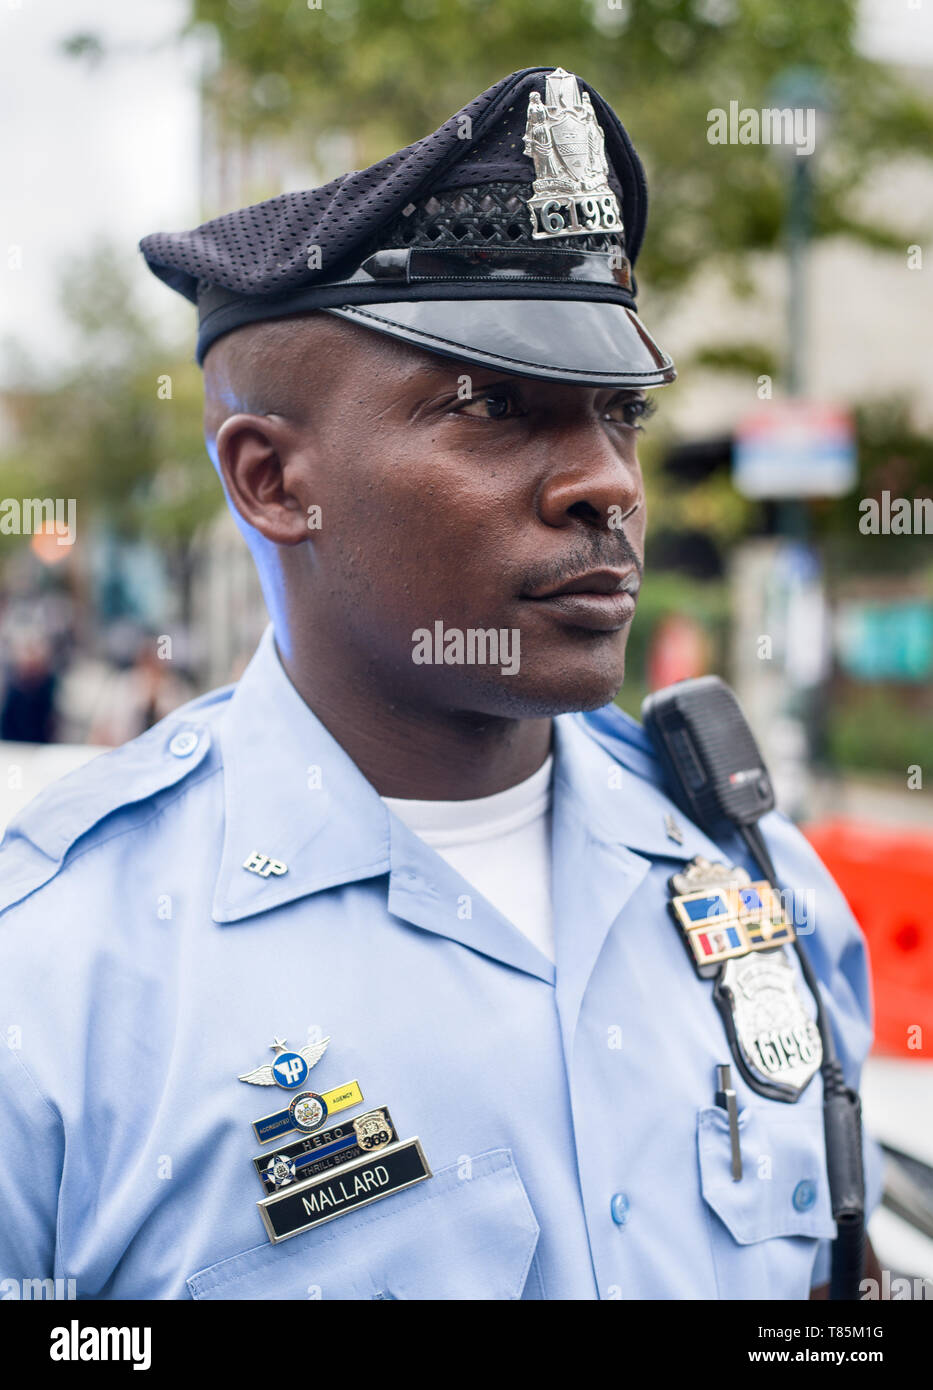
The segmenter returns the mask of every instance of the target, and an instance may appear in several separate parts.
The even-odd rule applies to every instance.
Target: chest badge
[[[729,959],[722,968],[722,976],[713,992],[734,1051],[739,1048],[739,1061],[746,1078],[751,1074],[758,1089],[768,1094],[778,1086],[793,1090],[795,1095],[781,1098],[796,1099],[818,1070],[822,1060],[822,1046],[817,1023],[805,1007],[802,991],[809,993],[785,951],[779,948],[765,953],[752,953],[746,957]]]
[[[730,866],[698,856],[669,880],[671,914],[678,926],[697,975],[714,981],[713,996],[722,1017],[733,1054],[745,1081],[766,1098],[795,1102],[822,1063],[822,1045],[816,1021],[816,1004],[787,948],[797,937],[780,895],[766,880],[755,881],[739,866]]]

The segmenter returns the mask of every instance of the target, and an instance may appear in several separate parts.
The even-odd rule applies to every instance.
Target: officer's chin
[[[528,671],[529,685],[538,686],[540,703],[547,703],[551,714],[597,709],[613,700],[623,685],[626,666],[626,652],[629,630],[627,626],[621,630],[603,633],[582,632],[559,629],[555,634],[555,640],[536,651],[532,645],[529,652]]]
[[[498,675],[496,681],[484,682],[481,691],[473,690],[471,703],[478,712],[513,718],[539,718],[598,709],[611,702],[624,684],[624,651],[620,658],[592,665],[580,660],[579,654],[569,659],[565,656],[539,666],[530,664],[514,677]]]

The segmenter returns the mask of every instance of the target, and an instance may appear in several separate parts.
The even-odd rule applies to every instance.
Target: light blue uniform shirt
[[[5,834],[0,859],[0,1280],[74,1278],[79,1298],[801,1299],[827,1275],[830,1219],[818,1074],[795,1105],[761,1099],[732,1068],[739,1101],[744,1179],[732,1182],[726,1115],[714,1105],[715,1064],[732,1060],[709,982],[697,978],[667,909],[667,879],[695,855],[750,865],[737,841],[714,844],[659,791],[657,768],[641,728],[614,708],[556,719],[552,859],[556,965],[397,819],[297,694],[278,661],[270,628],[240,683],[192,702],[133,742],[90,763],[40,795]],[[294,1049],[325,1033],[333,1040],[306,1083],[319,1093],[358,1079],[365,1107],[388,1106],[402,1140],[418,1135],[434,1177],[272,1246],[255,1205],[264,1193],[250,1159],[260,1152],[250,1122],[288,1104],[287,1091],[244,1084],[236,1077],[269,1060],[276,1034]],[[847,1080],[854,1085],[872,1036],[864,943],[842,897],[800,833],[775,813],[762,823],[782,884],[815,892],[817,927],[804,943],[820,979]],[[262,877],[243,868],[254,850],[287,864],[287,873]],[[878,1200],[876,1148],[868,1143],[870,1201]],[[666,812],[683,828],[682,845],[667,835]]]

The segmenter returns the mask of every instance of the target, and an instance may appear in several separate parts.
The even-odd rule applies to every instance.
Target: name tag
[[[414,1138],[381,1150],[378,1154],[342,1166],[336,1173],[295,1184],[276,1194],[263,1199],[257,1204],[270,1241],[276,1243],[406,1188],[433,1176],[418,1139]]]

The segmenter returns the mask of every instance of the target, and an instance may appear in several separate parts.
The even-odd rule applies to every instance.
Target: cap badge
[[[580,93],[576,77],[559,67],[546,76],[545,100],[536,89],[529,94],[526,130],[523,138],[524,152],[534,162],[533,196],[527,200],[535,240],[604,231],[622,233],[622,220],[618,202],[609,185],[603,129],[598,125],[588,92]]]

